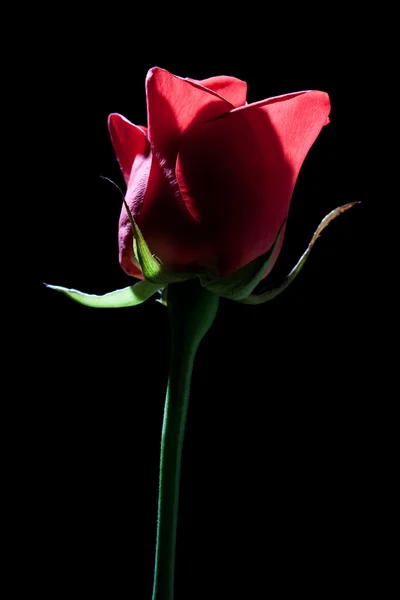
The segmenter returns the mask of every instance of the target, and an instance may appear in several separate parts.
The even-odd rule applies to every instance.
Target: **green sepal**
[[[86,306],[97,308],[118,308],[134,306],[142,303],[153,295],[163,287],[157,284],[144,280],[138,282],[134,285],[126,288],[113,291],[104,295],[97,295],[87,294],[77,290],[45,284],[49,288],[60,292],[77,302]]]
[[[152,254],[138,226],[135,221],[127,203],[123,196],[123,201],[130,221],[134,237],[133,247],[135,256],[139,263],[145,279],[156,284],[165,284],[182,282],[196,277],[197,273],[192,271],[182,272],[171,271],[165,268],[157,257]]]
[[[280,284],[266,286],[262,284],[255,294],[252,294],[246,298],[238,301],[247,304],[260,304],[271,300],[281,293],[290,285],[300,272],[308,257],[314,244],[322,232],[327,226],[332,221],[338,216],[360,202],[353,202],[339,207],[332,211],[326,216],[324,218],[315,232],[307,249],[291,272],[286,276]]]
[[[268,252],[254,260],[245,266],[226,277],[215,279],[205,276],[199,276],[202,286],[217,295],[233,300],[240,301],[248,297],[260,282],[262,278],[269,270],[277,247],[281,241],[284,231],[285,220],[280,229],[272,247]]]
[[[165,268],[160,259],[152,254],[138,226],[126,201],[124,194],[117,184],[110,179],[101,175],[101,179],[109,182],[119,191],[131,225],[133,236],[133,249],[134,255],[139,264],[145,279],[152,283],[159,284],[161,288],[168,283],[176,283],[185,281],[196,277],[198,273],[189,270],[184,272],[179,272],[171,271]]]

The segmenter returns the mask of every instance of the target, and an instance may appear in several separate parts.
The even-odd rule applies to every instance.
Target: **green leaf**
[[[279,231],[272,248],[265,254],[257,258],[250,263],[228,276],[223,278],[214,279],[204,276],[200,276],[200,282],[205,288],[219,296],[238,301],[247,298],[259,283],[264,275],[269,269],[274,256],[275,251],[281,240],[284,231],[285,219]]]
[[[143,280],[129,287],[111,292],[104,295],[97,295],[87,294],[74,289],[70,289],[62,287],[44,284],[49,288],[60,292],[77,302],[86,306],[97,308],[119,308],[133,306],[143,303],[145,301],[158,291],[162,286]]]
[[[289,274],[284,279],[280,284],[274,285],[270,285],[266,287],[262,286],[256,293],[251,295],[246,298],[238,301],[247,304],[260,304],[273,299],[281,293],[290,285],[300,272],[308,257],[314,244],[322,232],[335,218],[355,205],[360,203],[358,202],[353,202],[339,207],[332,211],[323,219],[315,232],[307,249],[302,256],[299,261]]]

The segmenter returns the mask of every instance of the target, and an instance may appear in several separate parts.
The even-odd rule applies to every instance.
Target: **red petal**
[[[149,151],[149,144],[146,133],[146,128],[140,126],[136,126],[121,115],[114,113],[108,117],[108,123],[111,140],[121,168],[126,183],[128,183],[130,177],[132,166],[137,155],[146,155]]]
[[[246,102],[247,88],[247,83],[234,77],[224,76],[217,76],[199,81],[187,78],[188,80],[201,85],[213,91],[224,98],[235,107],[244,106]]]
[[[228,115],[204,124],[187,133],[181,145],[176,167],[177,178],[182,195],[188,208],[210,237],[215,253],[219,260],[219,273],[224,276],[243,266],[270,249],[284,220],[287,216],[294,187],[301,166],[310,148],[327,121],[330,109],[329,98],[324,92],[312,91],[298,93],[270,99],[234,110]]]
[[[199,226],[187,209],[181,197],[173,172],[160,162],[154,154],[150,152],[148,156],[136,159],[130,180],[126,196],[126,201],[152,253],[158,257],[168,269],[178,269],[196,264],[207,264],[203,261],[199,263],[198,258],[206,256],[205,246]],[[122,206],[119,224],[119,250],[120,264],[127,274],[137,277],[142,276],[138,274],[138,266],[133,254],[133,233],[125,206]]]
[[[165,160],[170,164],[175,162],[179,141],[182,135],[188,128],[196,123],[203,122],[228,112],[234,107],[231,103],[221,97],[213,91],[204,87],[193,80],[184,79],[173,75],[165,70],[155,67],[149,71],[146,80],[147,105],[149,132],[149,138],[154,149]]]
[[[151,153],[149,152],[147,156],[137,155],[132,169],[126,196],[126,200],[131,212],[136,220],[142,206],[148,183],[151,165]],[[119,259],[121,266],[127,274],[136,277],[143,279],[143,275],[139,265],[134,255],[133,246],[134,237],[129,217],[124,204],[123,204],[120,215],[118,237],[119,235]]]

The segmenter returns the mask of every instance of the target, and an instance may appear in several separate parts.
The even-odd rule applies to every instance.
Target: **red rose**
[[[113,114],[109,117],[110,135],[127,185],[126,202],[151,251],[170,270],[205,268],[213,276],[227,276],[270,250],[287,215],[295,183],[304,159],[323,126],[329,122],[330,102],[327,94],[319,91],[298,92],[261,101],[250,105],[246,104],[247,84],[235,78],[222,76],[199,81],[177,77],[160,68],[149,70],[146,81],[148,128],[133,125],[121,115]],[[143,276],[133,251],[133,233],[126,209],[122,208],[119,226],[119,248],[121,265],[128,274],[138,278]],[[283,235],[269,266],[269,272],[278,257]]]

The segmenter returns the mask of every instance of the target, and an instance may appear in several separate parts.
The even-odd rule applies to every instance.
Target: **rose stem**
[[[170,370],[166,396],[161,445],[156,552],[153,595],[153,600],[173,600],[175,554],[181,460],[184,435],[189,399],[190,385],[194,361],[200,342],[213,323],[217,312],[219,297],[204,289],[196,278],[182,283],[169,284],[167,301],[171,332]]]

